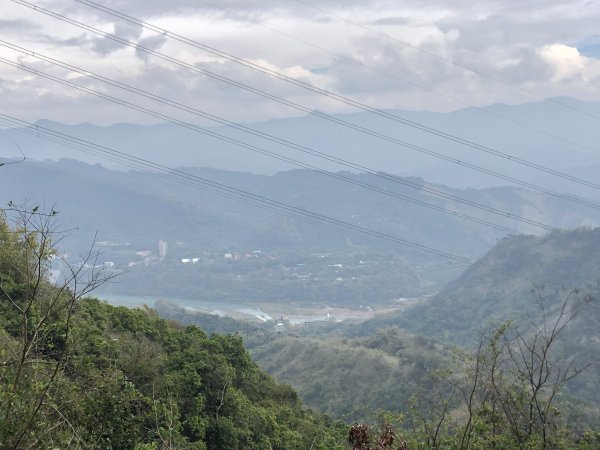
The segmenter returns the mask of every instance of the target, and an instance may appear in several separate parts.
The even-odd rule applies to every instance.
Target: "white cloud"
[[[581,76],[585,65],[584,59],[580,54],[577,48],[562,44],[552,44],[543,47],[540,52],[542,58],[552,66],[555,72],[553,78],[554,81],[568,80],[572,78]]]
[[[292,1],[221,0],[214,9],[207,3],[190,0],[106,0],[103,4],[144,19],[224,51],[378,107],[445,110],[463,107],[464,103],[450,101],[449,96],[476,105],[498,102],[514,103],[536,100],[519,90],[465,70],[463,64],[544,96],[568,95],[587,100],[600,100],[600,64],[598,59],[582,56],[573,45],[597,34],[600,4],[577,0],[568,4],[558,0],[501,0],[475,3],[464,0],[390,0],[306,1],[374,30],[375,34]],[[58,59],[235,120],[258,120],[299,114],[298,112],[172,65],[123,46],[6,1],[0,26],[4,39]],[[347,111],[347,107],[151,32],[121,22],[70,0],[38,0],[39,4],[141,44],[307,106],[332,112]],[[147,121],[137,114],[111,106],[97,106],[99,101],[71,93],[49,82],[36,79],[0,64],[0,77],[5,80],[4,104],[19,105],[25,119],[36,119],[51,111],[59,121]],[[15,54],[0,48],[0,55],[15,59]],[[298,41],[278,33],[272,29],[298,37]],[[417,88],[417,84],[442,96]],[[346,57],[366,64],[353,64]],[[258,24],[242,20],[245,16]]]

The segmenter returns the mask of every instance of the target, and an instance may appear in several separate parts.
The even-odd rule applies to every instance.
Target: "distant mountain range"
[[[284,216],[164,178],[148,172],[110,170],[102,167],[71,160],[37,162],[29,160],[19,164],[2,167],[0,181],[0,202],[31,200],[37,204],[56,205],[62,222],[77,228],[81,246],[98,232],[97,240],[130,241],[134,245],[153,245],[160,239],[185,242],[205,248],[252,247],[272,249],[315,248],[319,249],[370,248],[389,249],[389,244],[365,239],[354,233],[307,222],[296,216]],[[186,172],[252,193],[406,239],[473,258],[481,255],[507,232],[502,231],[458,218],[307,170],[289,171],[270,176],[202,168],[187,168]],[[560,228],[569,228],[600,223],[600,212],[549,196],[510,187],[461,190],[430,184],[418,178],[407,178],[412,184],[428,187]],[[399,193],[450,211],[467,214],[529,233],[542,233],[541,229],[477,210],[465,205],[373,176],[345,172],[345,176],[353,181],[367,183],[382,189]],[[395,251],[404,252],[400,245]]]
[[[165,295],[210,299],[218,301],[309,301],[365,304],[434,292],[463,270],[465,266],[431,253],[421,253],[405,246],[368,238],[351,231],[308,221],[297,215],[282,215],[146,172],[113,170],[72,160],[27,162],[0,167],[0,204],[25,202],[57,208],[59,222],[72,229],[69,237],[60,243],[60,250],[74,256],[84,252],[93,240],[102,244],[103,259],[122,267],[143,264],[115,286],[115,293]],[[187,173],[412,242],[470,259],[478,258],[508,232],[392,197],[309,170],[294,170],[269,176],[202,168],[186,168]],[[454,213],[462,213],[528,233],[540,233],[544,230],[513,221],[506,217],[485,213],[460,203],[425,192],[426,187],[557,227],[569,228],[600,223],[600,212],[553,197],[510,187],[459,190],[429,183],[417,178],[403,178],[419,188],[415,189],[370,175],[345,172],[344,176],[355,182],[367,183],[382,190],[399,193]],[[157,256],[159,239],[169,242],[168,257],[164,264],[146,266],[140,254]],[[202,271],[180,268],[182,258],[201,257],[204,265]],[[252,263],[244,254],[260,249],[277,258],[272,264],[264,258]],[[222,257],[225,253],[241,255],[248,267],[228,266]],[[327,264],[344,264],[337,275]],[[219,254],[214,262],[209,253]],[[321,259],[329,253],[332,261]]]
[[[597,118],[600,114],[600,103],[588,103],[568,98],[555,98],[540,102],[517,105],[496,104],[483,108],[468,108],[449,113],[390,111],[398,116],[506,153],[593,180],[600,166],[600,129]],[[172,124],[146,126],[120,123],[107,126],[98,126],[90,124],[67,125],[40,119],[40,125],[171,166],[211,167],[217,169],[270,175],[294,168],[291,164],[264,156]],[[469,170],[331,123],[309,115],[303,117],[273,120],[248,125],[258,130],[371,168],[405,176],[416,176],[458,188],[501,186],[507,182]],[[525,167],[368,113],[361,112],[335,116],[344,120],[461,160],[467,161],[556,189],[599,198],[599,192],[551,178]],[[64,157],[94,163],[99,162],[107,167],[118,167],[115,163],[11,130],[0,130],[0,156],[16,155],[16,151],[10,143],[19,143],[29,158],[57,160]],[[220,125],[209,130],[333,171],[345,170],[343,167]],[[565,108],[557,103],[563,103],[574,109]]]

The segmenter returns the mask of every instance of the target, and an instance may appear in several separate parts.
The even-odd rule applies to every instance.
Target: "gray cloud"
[[[367,65],[378,69],[376,71],[364,66],[349,62],[343,59],[337,58],[332,65],[331,72],[337,80],[332,87],[337,90],[352,93],[365,93],[384,92],[388,90],[405,90],[414,88],[415,83],[423,86],[432,87],[440,80],[448,76],[448,65],[438,59],[433,60],[425,55],[414,50],[398,46],[379,36],[364,36],[354,40],[352,58],[363,62]],[[439,46],[433,43],[428,46],[428,51],[434,51],[439,50]],[[400,81],[407,80],[407,84]]]
[[[137,25],[127,22],[120,21],[114,23],[114,34],[127,40],[136,40],[142,35],[143,28]],[[95,52],[105,56],[119,49],[127,47],[127,46],[119,43],[111,39],[100,37],[92,38],[91,43],[91,49]]]
[[[109,39],[103,38],[93,38],[91,41],[91,48],[94,52],[104,56],[108,55],[113,52],[125,47],[125,46],[115,41]]]
[[[570,4],[557,0],[510,0],[475,3],[465,0],[345,0],[302,0],[409,43],[413,48],[353,26],[295,1],[255,0],[170,0],[104,0],[102,4],[154,23],[168,18],[168,28],[235,55],[286,70],[309,81],[379,107],[446,109],[460,107],[444,98],[417,88],[415,84],[475,104],[528,101],[519,91],[467,71],[451,61],[466,65],[545,95],[571,95],[586,99],[600,99],[600,88],[593,85],[600,75],[600,68],[588,67],[557,80],[555,63],[543,57],[541,50],[554,43],[575,46],[588,55],[594,56],[600,6],[593,2],[587,5],[577,0]],[[0,20],[0,29],[15,42],[25,39],[38,45],[39,51],[100,72],[171,98],[194,104],[236,120],[256,120],[299,114],[281,106],[215,81],[169,65],[134,49],[122,51],[124,47],[114,41],[90,35],[43,17],[39,13],[15,9],[17,16]],[[314,109],[345,111],[345,107],[229,62],[209,61],[202,52],[159,35],[148,36],[143,30],[69,0],[40,0],[43,6],[57,10],[90,24],[115,31],[121,37],[201,65],[240,81],[294,100]],[[105,120],[149,120],[111,106],[97,106],[97,101],[73,95],[68,99],[48,94],[48,84],[38,82],[11,84],[5,96],[22,98],[35,92],[30,103],[22,102],[20,109],[31,106],[30,115],[49,110],[64,117],[70,113],[76,118],[92,113],[96,121],[106,113]],[[247,22],[240,15],[333,51],[328,53]],[[345,54],[377,69],[354,64],[336,54]],[[202,27],[190,22],[188,17],[197,17]],[[34,108],[35,102],[48,102],[43,108]],[[0,70],[0,76],[8,80],[9,76]],[[89,53],[105,56],[94,59]],[[410,81],[403,84],[397,77]],[[433,58],[428,52],[441,55]]]
[[[388,17],[384,18],[378,19],[368,22],[369,25],[406,25],[411,23],[411,19],[404,17]]]
[[[150,50],[158,50],[167,41],[167,37],[161,34],[161,35],[150,36],[139,40],[138,45]],[[148,53],[136,49],[136,54],[141,60],[147,61],[150,56]]]
[[[31,32],[36,31],[40,29],[40,25],[33,21],[24,19],[16,20],[8,20],[0,19],[0,31],[7,32]]]

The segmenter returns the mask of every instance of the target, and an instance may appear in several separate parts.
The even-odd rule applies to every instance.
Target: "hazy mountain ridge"
[[[128,247],[103,246],[103,258],[122,266],[137,262],[137,251],[157,253],[158,240],[165,239],[170,243],[168,265],[132,270],[129,293],[143,295],[138,289],[150,289],[154,295],[178,295],[167,287],[174,283],[184,296],[229,295],[218,286],[247,286],[251,291],[240,292],[234,296],[251,299],[257,291],[253,288],[270,286],[274,280],[288,280],[292,283],[285,290],[306,299],[333,295],[334,301],[345,298],[364,303],[369,279],[363,279],[361,274],[377,275],[377,296],[380,301],[380,287],[389,293],[382,295],[387,299],[425,294],[458,274],[462,268],[428,254],[417,255],[401,246],[390,247],[388,243],[365,239],[358,234],[307,222],[297,215],[283,216],[150,173],[134,171],[122,172],[71,160],[37,162],[29,160],[22,163],[5,167],[0,178],[0,202],[29,200],[37,204],[56,205],[62,220],[74,228],[72,236],[63,243],[63,252],[80,253],[94,240],[115,244],[129,243]],[[205,168],[185,168],[187,173],[364,227],[467,257],[476,259],[506,233],[416,205],[306,170],[294,170],[270,176],[231,172]],[[600,223],[600,213],[550,196],[508,187],[460,190],[428,183],[419,178],[405,178],[413,185],[424,186],[563,228]],[[277,260],[243,268],[235,266],[205,266],[205,274],[251,274],[246,283],[212,276],[202,285],[194,282],[177,267],[180,258],[198,257],[205,252],[227,253],[243,255],[255,250],[273,251]],[[516,223],[497,215],[485,215],[464,205],[370,175],[345,172],[340,174],[353,182],[365,183],[447,209],[527,232],[541,232],[536,228]],[[331,288],[321,284],[308,285],[303,280],[311,274],[298,273],[298,265],[318,257],[323,252],[333,252],[329,265],[344,263],[346,272],[328,274],[319,283],[331,281]],[[351,269],[363,259],[373,259],[368,252],[373,252],[379,269]],[[201,290],[215,284],[215,290]]]
[[[600,337],[594,324],[600,315],[598,304],[600,290],[600,227],[579,229],[561,233],[556,232],[541,236],[511,236],[503,239],[455,280],[450,282],[434,296],[393,317],[380,317],[364,323],[361,327],[362,333],[369,333],[381,326],[396,325],[413,332],[434,337],[445,342],[474,343],[481,329],[509,320],[524,324],[540,319],[539,298],[551,312],[573,288],[596,297],[594,301],[578,319],[571,338],[579,341],[583,339],[594,341]]]
[[[248,288],[231,296],[251,300],[263,289],[276,299],[280,291],[268,288],[275,279],[287,286],[282,292],[298,294],[296,299],[327,302],[327,295],[335,302],[344,300],[368,304],[369,280],[376,282],[377,289],[372,290],[378,301],[429,293],[460,272],[463,268],[428,254],[416,255],[406,248],[363,238],[359,234],[307,222],[294,215],[284,216],[213,194],[189,185],[180,184],[148,172],[122,172],[71,160],[36,162],[30,160],[4,168],[0,182],[0,202],[29,200],[33,202],[56,206],[65,222],[73,225],[72,237],[63,242],[63,251],[76,254],[85,250],[94,239],[109,244],[102,248],[104,258],[121,266],[138,264],[138,251],[157,253],[158,240],[165,239],[170,243],[168,259],[161,265],[137,268],[116,288],[123,289],[130,283],[126,293],[201,297],[211,292],[222,301],[229,294],[219,286]],[[183,169],[190,174],[394,236],[476,259],[506,233],[413,204],[307,170],[295,170],[268,176],[200,168]],[[563,228],[600,223],[600,213],[548,196],[510,187],[461,190],[430,184],[418,178],[406,179],[416,186],[424,186]],[[519,224],[499,216],[487,216],[464,205],[370,175],[344,172],[344,176],[357,183],[365,183],[444,208],[528,232],[541,232],[536,228]],[[201,288],[190,269],[183,274],[180,259],[202,256],[205,251],[220,254],[220,264],[210,266],[213,257],[206,256],[202,274],[210,277]],[[238,267],[223,265],[225,253],[244,255],[255,250],[276,252],[259,264]],[[301,271],[298,266],[308,262],[315,263],[323,252],[332,252],[331,261],[316,264],[327,274],[313,274],[316,284],[306,282],[311,270]],[[344,263],[343,271],[336,275],[325,266]],[[249,277],[236,280],[219,278],[228,274]],[[172,277],[178,278],[177,293],[170,289]],[[374,262],[376,266],[363,265],[360,260],[366,259]],[[109,245],[128,243],[128,247]]]
[[[19,201],[28,198],[35,202],[56,203],[68,222],[86,231],[98,230],[109,239],[127,237],[127,228],[133,228],[140,239],[191,239],[200,242],[228,242],[233,245],[291,245],[294,241],[322,245],[334,238],[334,246],[346,246],[347,238],[359,240],[356,236],[309,224],[293,217],[286,218],[259,208],[211,194],[198,188],[176,183],[151,173],[134,171],[122,172],[69,160],[39,162],[31,161],[7,167],[0,182],[2,201]],[[203,168],[184,168],[187,173],[266,197],[413,240],[439,246],[471,256],[479,255],[505,233],[372,191],[307,170],[296,170],[268,176]],[[424,186],[563,228],[600,223],[600,213],[554,197],[509,187],[461,190],[427,183],[417,178],[405,178],[411,183]],[[540,233],[539,229],[510,221],[500,216],[488,215],[450,200],[437,198],[428,193],[370,175],[342,172],[343,176],[354,182],[365,183],[441,207],[521,230],[526,233]],[[22,177],[29,179],[26,186],[19,186]],[[284,239],[278,244],[277,234]]]
[[[594,115],[600,115],[600,103],[588,103],[573,99],[560,98],[518,105],[497,104],[482,108],[467,108],[449,113],[390,111],[396,115],[515,156],[539,162],[558,170],[571,170],[578,176],[578,168],[600,163],[597,143],[600,139],[595,120],[580,113],[560,106],[556,102],[565,103]],[[269,174],[293,168],[290,164],[263,156],[171,124],[145,126],[119,123],[107,127],[88,124],[68,125],[42,120],[39,124],[151,160],[172,166],[204,166],[227,170]],[[330,123],[313,116],[295,118],[277,119],[248,125],[261,131],[376,169],[404,175],[418,175],[434,182],[460,187],[502,186],[503,181],[479,174]],[[533,179],[555,186],[541,173],[533,174],[526,168],[365,112],[334,116],[441,153],[488,167],[528,180]],[[10,130],[0,130],[0,142],[18,142],[29,157],[39,159],[69,157],[116,167],[112,162],[103,160]],[[344,169],[338,165],[310,157],[230,128],[208,126],[213,131],[336,171]],[[567,184],[559,184],[560,190],[570,189],[581,194],[598,197],[597,192]],[[526,128],[512,122],[525,122]],[[506,116],[508,120],[499,119],[498,115]],[[541,129],[542,133],[526,127]]]

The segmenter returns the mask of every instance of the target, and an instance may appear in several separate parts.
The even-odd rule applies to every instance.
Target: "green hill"
[[[395,324],[414,332],[457,343],[466,343],[476,338],[477,331],[494,323],[511,320],[523,323],[540,316],[540,300],[549,308],[554,308],[571,289],[577,289],[595,296],[600,295],[600,228],[582,229],[565,232],[557,232],[542,236],[522,236],[505,238],[455,280],[449,283],[436,295],[411,307],[393,317],[381,317],[365,323],[363,331],[372,330],[383,324]],[[598,316],[598,307],[592,304],[580,320],[590,321]],[[593,330],[592,336],[596,335],[597,330]]]
[[[161,319],[152,309],[131,309],[111,306],[95,299],[85,298],[85,294],[103,281],[102,274],[92,266],[73,267],[73,278],[58,287],[46,281],[49,263],[56,254],[49,243],[56,238],[43,213],[32,210],[16,213],[23,219],[21,228],[9,227],[0,219],[0,449],[44,448],[163,449],[275,449],[338,448],[346,429],[303,409],[297,395],[289,386],[276,383],[254,364],[237,335],[208,336],[196,326],[183,326]]]
[[[161,317],[187,324],[195,324],[210,333],[240,333],[254,361],[264,370],[278,380],[291,384],[306,405],[315,410],[348,423],[354,420],[376,420],[380,411],[406,412],[411,395],[429,385],[429,374],[449,363],[449,350],[431,339],[410,335],[394,327],[381,329],[369,337],[348,340],[339,334],[339,327],[332,324],[328,327],[324,325],[306,329],[296,327],[285,333],[273,332],[273,322],[257,327],[243,321],[190,311],[164,301],[158,301],[155,307]]]
[[[50,266],[61,259],[52,245],[61,234],[54,224],[55,213],[43,209],[13,207],[11,213],[11,226],[0,220],[0,448],[96,448],[145,450],[174,449],[344,449],[344,435],[356,445],[356,436],[341,423],[302,408],[298,394],[288,385],[277,383],[253,362],[238,334],[207,336],[200,328],[162,319],[150,308],[131,309],[113,306],[85,296],[115,273],[97,264],[94,251],[77,266],[68,265],[70,277],[53,285],[48,280]],[[371,336],[351,339],[323,332],[312,337],[259,332],[250,326],[246,342],[255,358],[277,378],[296,383],[309,404],[349,421],[355,419],[382,420],[382,436],[391,436],[390,423],[397,427],[399,439],[408,441],[410,448],[504,448],[597,448],[600,434],[586,430],[597,410],[570,394],[581,394],[598,385],[595,371],[585,372],[564,396],[562,374],[570,374],[575,366],[562,366],[546,329],[538,329],[529,335],[514,334],[512,327],[489,331],[476,353],[456,349],[451,351],[431,339],[412,336],[396,328],[383,329]],[[595,339],[572,341],[596,322],[591,315],[576,318],[577,333],[566,333],[571,339],[557,349],[568,356],[574,342],[590,350],[598,344]],[[195,314],[191,319],[208,324],[215,331],[233,331],[234,322]],[[541,381],[526,376],[529,370],[541,371]],[[556,304],[546,310],[554,321]],[[351,430],[369,430],[356,424]],[[595,402],[593,393],[586,399]]]
[[[395,328],[386,328],[364,339],[347,339],[331,337],[306,337],[291,335],[272,336],[257,343],[250,341],[250,353],[259,366],[279,380],[291,384],[298,392],[303,401],[311,408],[347,422],[358,421],[376,421],[379,413],[386,410],[395,414],[408,412],[411,396],[417,392],[428,389],[431,382],[429,375],[434,371],[446,366],[449,360],[449,351],[429,339],[408,335]]]
[[[413,333],[431,337],[443,343],[476,346],[482,333],[510,320],[525,335],[548,328],[562,313],[566,317],[574,316],[566,325],[556,346],[564,367],[582,367],[599,360],[600,330],[597,325],[600,319],[600,228],[588,228],[536,237],[512,237],[503,239],[475,264],[433,297],[419,302],[399,313],[376,317],[346,331],[350,335],[368,335],[381,327],[393,325]],[[569,393],[597,407],[600,403],[600,395],[596,387],[600,381],[600,364],[594,363],[584,374],[567,385]],[[567,300],[566,310],[561,310]]]

